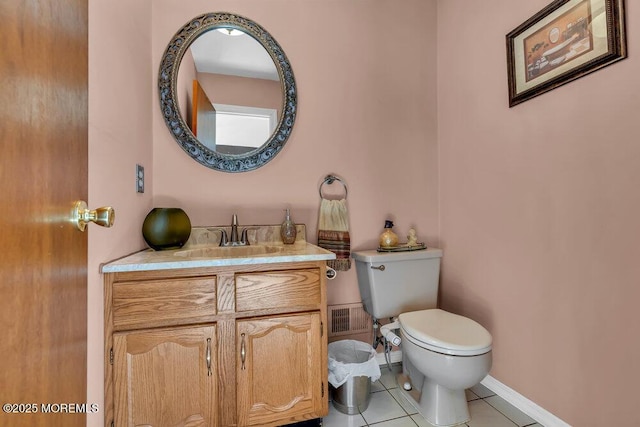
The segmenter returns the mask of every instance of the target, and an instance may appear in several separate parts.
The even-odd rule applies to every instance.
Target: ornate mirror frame
[[[161,112],[172,135],[183,150],[196,161],[209,168],[226,172],[244,172],[256,169],[264,165],[279,153],[289,138],[294,124],[297,107],[297,91],[292,68],[283,50],[273,37],[261,26],[249,19],[232,13],[216,12],[197,16],[184,25],[172,38],[165,51],[160,64],[158,84]],[[279,75],[283,93],[281,114],[277,125],[273,133],[263,145],[245,154],[223,154],[212,150],[198,141],[180,113],[176,89],[179,69],[183,56],[194,40],[204,33],[218,28],[232,28],[241,30],[251,36],[263,46],[273,60]]]

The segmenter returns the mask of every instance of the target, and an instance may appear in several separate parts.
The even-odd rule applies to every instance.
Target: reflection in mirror
[[[274,39],[256,23],[246,18],[227,13],[211,13],[194,18],[175,35],[166,50],[161,63],[158,83],[162,111],[166,124],[181,147],[194,159],[210,168],[230,172],[240,172],[255,169],[270,161],[282,148],[289,136],[295,119],[297,103],[295,82],[290,65],[283,51]]]
[[[263,46],[250,36],[236,29],[230,33],[225,29],[217,29],[201,34],[188,48],[181,62],[178,75],[179,105],[183,118],[193,133],[201,143],[211,150],[227,154],[241,154],[249,152],[263,145],[274,131],[277,121],[277,112],[282,103],[281,87],[277,70],[273,61]]]
[[[239,154],[246,153],[255,149],[264,144],[273,133],[277,122],[277,110],[237,105],[214,104],[217,118],[215,123],[217,139],[218,143],[214,149],[220,153],[233,154]]]

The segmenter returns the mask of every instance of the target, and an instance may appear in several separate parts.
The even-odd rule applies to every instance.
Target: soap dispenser
[[[379,243],[381,248],[392,248],[398,246],[398,236],[393,232],[392,228],[394,224],[391,220],[385,220],[384,232],[380,235],[380,239]]]
[[[297,232],[295,223],[291,220],[290,211],[289,209],[286,209],[286,214],[285,219],[281,226],[281,237],[284,244],[293,244],[296,239]]]

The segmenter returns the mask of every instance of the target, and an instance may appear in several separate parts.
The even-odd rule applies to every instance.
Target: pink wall
[[[491,375],[574,426],[637,425],[637,380],[640,376],[640,340],[636,331],[640,316],[637,305],[640,300],[640,220],[640,153],[638,112],[640,108],[640,54],[637,33],[640,11],[636,1],[627,1],[629,58],[515,107],[508,109],[505,43],[506,34],[548,4],[549,0],[472,2],[464,0],[449,0],[438,2],[438,105],[440,189],[440,238],[444,253],[441,289],[444,307],[471,317],[485,325],[494,336],[494,364]]]
[[[151,68],[151,1],[105,0],[91,0],[89,7],[89,207],[110,205],[116,210],[116,219],[113,228],[107,229],[92,225],[88,229],[88,372],[87,403],[98,403],[100,412],[87,415],[87,426],[102,426],[104,413],[103,399],[104,376],[103,293],[102,278],[98,271],[100,264],[141,249],[145,246],[140,232],[143,219],[152,206],[152,92],[155,84],[152,80],[157,72]],[[143,164],[147,177],[145,194],[135,193],[135,163]]]
[[[380,0],[356,0],[347,3],[335,0],[272,0],[224,0],[213,6],[207,1],[151,0],[132,2],[124,0],[94,0],[89,5],[89,206],[113,205],[118,215],[113,229],[89,228],[88,401],[103,406],[103,287],[98,265],[144,248],[140,229],[146,213],[154,206],[183,206],[195,225],[229,224],[232,213],[237,213],[242,224],[280,224],[286,207],[291,207],[294,220],[308,225],[308,239],[314,242],[319,203],[318,186],[327,173],[337,173],[348,182],[352,242],[355,249],[374,247],[386,217],[394,220],[401,235],[414,226],[423,240],[432,245],[437,243],[438,190],[436,129],[435,0],[406,0],[392,3]],[[298,87],[299,110],[293,134],[282,152],[265,167],[243,174],[226,174],[205,168],[189,158],[172,139],[160,114],[156,85],[159,60],[172,34],[193,16],[212,11],[234,11],[256,20],[276,38],[291,60]],[[329,303],[359,302],[354,268],[329,283]],[[389,16],[403,16],[405,44],[387,36]],[[135,163],[145,166],[146,193],[134,193]],[[88,417],[88,426],[103,426],[102,411]]]
[[[299,108],[294,130],[282,152],[268,164],[252,172],[237,174],[222,173],[202,166],[187,156],[172,138],[160,114],[157,93],[153,94],[153,120],[154,206],[181,206],[190,216],[194,225],[230,224],[232,213],[237,213],[241,224],[276,224],[282,222],[285,208],[290,207],[293,219],[308,226],[308,240],[314,242],[319,204],[318,186],[329,172],[341,175],[348,185],[352,243],[354,249],[373,248],[387,216],[394,220],[401,236],[414,226],[420,237],[431,244],[437,243],[437,155],[436,132],[435,1],[411,0],[396,2],[361,0],[347,2],[319,0],[304,1],[290,0],[224,0],[213,5],[208,1],[153,0],[153,70],[157,68],[163,52],[172,35],[191,18],[205,12],[230,11],[249,17],[267,29],[283,48],[291,62],[297,83]],[[329,303],[360,302],[355,273],[353,268],[329,283]],[[402,16],[404,43],[389,35],[390,16]]]
[[[348,183],[353,249],[372,248],[385,218],[393,219],[401,236],[412,226],[428,244],[443,246],[442,306],[481,321],[494,335],[494,377],[576,427],[635,423],[635,378],[639,378],[640,342],[632,331],[640,319],[634,303],[640,299],[640,251],[636,243],[640,217],[638,120],[634,118],[640,107],[639,61],[633,24],[640,22],[640,8],[627,1],[630,58],[511,109],[507,105],[504,35],[546,5],[549,0],[474,2],[455,0],[437,1],[327,0],[222,0],[212,6],[208,1],[150,0],[139,2],[98,0],[90,2],[89,103],[89,206],[113,205],[117,212],[116,226],[110,230],[93,227],[89,230],[89,313],[88,402],[103,403],[102,285],[98,265],[144,247],[139,228],[151,206],[182,206],[197,225],[227,224],[236,212],[243,224],[280,223],[284,207],[291,207],[294,220],[308,224],[308,240],[315,241],[319,184],[327,173],[340,174]],[[244,174],[224,174],[196,164],[175,144],[160,116],[156,86],[158,63],[168,40],[189,18],[205,12],[226,10],[246,15],[266,27],[282,46],[292,63],[298,87],[299,111],[293,134],[282,152],[263,168]],[[329,282],[329,303],[359,301],[354,269]],[[146,194],[135,194],[133,176],[136,162],[146,166]],[[390,21],[403,23],[401,35],[390,34]],[[88,425],[102,426],[102,413],[88,417]]]
[[[266,108],[275,109],[280,113],[282,106],[283,99],[282,94],[282,87],[279,81],[276,81],[264,79],[250,78],[208,73],[198,73],[198,79],[203,88],[213,103],[247,106],[259,108]]]
[[[495,346],[493,376],[568,422],[578,426],[631,424],[636,421],[633,378],[639,378],[640,343],[632,329],[640,320],[634,303],[640,299],[637,235],[640,212],[638,121],[634,118],[640,107],[637,78],[640,66],[633,24],[640,21],[640,8],[627,1],[630,58],[509,110],[507,101],[504,35],[546,5],[549,0],[474,2],[455,0],[434,1],[328,0],[225,0],[220,2],[164,0],[136,2],[97,0],[90,3],[89,102],[89,205],[114,205],[118,216],[114,229],[89,228],[89,315],[88,402],[102,402],[102,287],[99,264],[145,247],[139,232],[143,218],[152,206],[171,205],[183,207],[197,225],[227,224],[236,212],[243,224],[280,223],[284,207],[291,207],[294,220],[308,224],[308,240],[315,241],[319,183],[328,172],[342,176],[348,184],[353,248],[372,248],[385,218],[393,219],[401,236],[412,226],[428,244],[443,246],[442,306],[478,320],[493,333]],[[171,35],[190,18],[204,12],[228,10],[248,16],[267,28],[283,47],[291,61],[298,85],[299,111],[293,134],[281,154],[261,169],[240,175],[212,171],[192,161],[173,141],[160,115],[155,85],[159,60]],[[359,301],[354,269],[328,284],[330,304]],[[144,196],[134,193],[134,163],[144,164],[148,184]],[[402,37],[390,36],[389,21],[401,15]],[[100,414],[88,417],[88,425],[103,425]]]

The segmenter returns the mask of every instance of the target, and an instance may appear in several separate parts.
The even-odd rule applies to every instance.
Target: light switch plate
[[[137,193],[144,193],[144,167],[138,164],[136,164],[136,189]]]

